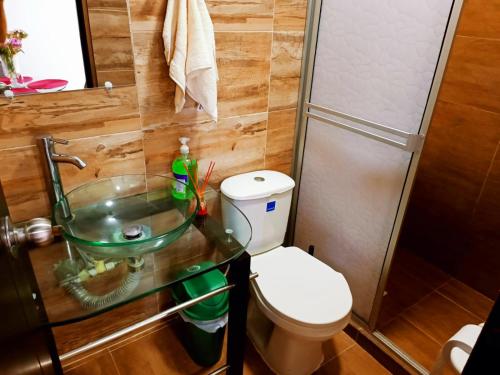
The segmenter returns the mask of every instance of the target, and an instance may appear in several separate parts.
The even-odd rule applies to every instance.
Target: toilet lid
[[[297,247],[279,247],[263,254],[251,257],[251,270],[260,274],[255,280],[258,291],[269,307],[284,317],[305,325],[327,325],[332,324],[344,318],[350,313],[352,306],[352,296],[347,283],[343,275]]]

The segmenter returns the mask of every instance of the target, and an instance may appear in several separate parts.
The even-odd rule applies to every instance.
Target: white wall
[[[34,80],[45,79],[64,79],[70,82],[65,90],[79,89],[84,88],[86,79],[85,75],[75,0],[5,0],[5,7],[9,30],[22,29],[30,35],[24,41],[23,47],[24,53],[19,54],[20,71],[23,75],[32,76]]]

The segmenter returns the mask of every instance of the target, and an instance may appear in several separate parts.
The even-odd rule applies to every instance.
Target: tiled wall
[[[89,165],[82,171],[70,165],[60,165],[66,190],[100,177],[128,173],[167,173],[178,149],[178,136],[185,135],[191,137],[191,150],[199,159],[203,171],[210,160],[215,160],[214,183],[231,174],[262,168],[270,168],[290,173],[306,8],[306,0],[207,0],[215,27],[219,75],[219,121],[216,125],[191,104],[180,114],[173,114],[174,86],[168,77],[161,36],[167,0],[129,0],[137,86],[117,88],[108,94],[102,89],[14,98],[12,102],[0,99],[0,176],[14,221],[19,221],[50,213],[38,152],[34,145],[36,135],[48,133],[72,141],[68,147],[57,145],[57,151],[80,155]],[[54,329],[58,350],[63,353],[158,312],[168,299],[166,294],[159,294],[127,305],[90,320]]]
[[[408,212],[402,239],[403,244],[490,297],[495,298],[500,288],[498,273],[500,266],[500,75],[500,0],[466,0],[423,154]]]
[[[88,14],[91,36],[91,40],[94,57],[95,68],[97,81],[99,86],[103,86],[106,81],[111,81],[115,85],[123,85],[135,83],[134,59],[133,56],[129,22],[129,18],[127,0],[114,0],[110,1],[94,0],[87,0]]]
[[[192,153],[200,160],[202,171],[210,160],[215,160],[214,183],[229,175],[260,168],[270,168],[290,173],[306,9],[306,0],[206,0],[216,29],[217,59],[219,71],[219,123],[212,122],[190,102],[181,114],[173,114],[174,85],[168,77],[168,70],[163,56],[162,31],[167,0],[129,0],[137,87],[116,88],[109,94],[102,89],[15,98],[12,102],[0,99],[0,175],[14,222],[49,213],[38,153],[34,145],[35,136],[46,133],[71,140],[71,144],[66,147],[58,145],[58,151],[74,153],[89,163],[82,172],[69,165],[61,165],[63,180],[67,190],[96,178],[123,173],[167,173],[178,149],[178,136],[185,135],[190,136]]]

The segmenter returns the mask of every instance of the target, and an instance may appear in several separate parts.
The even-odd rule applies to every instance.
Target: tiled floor
[[[219,363],[211,369],[202,368],[193,363],[179,341],[176,336],[174,325],[160,324],[144,333],[130,337],[85,357],[63,363],[64,371],[66,375],[167,375],[206,374],[221,366],[225,361],[224,355]],[[345,333],[343,331],[325,344],[325,363],[317,373],[321,375],[332,374],[352,374],[369,375],[390,374],[387,370]],[[244,375],[273,375],[249,342],[248,341],[244,371]]]
[[[380,331],[414,359],[428,369],[432,368],[441,347],[453,334],[466,324],[477,324],[486,320],[487,316],[493,305],[493,301],[406,250],[398,250],[394,264],[388,281],[387,292],[383,302],[378,327]]]

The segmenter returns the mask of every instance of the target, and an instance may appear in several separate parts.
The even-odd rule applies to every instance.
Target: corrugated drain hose
[[[142,271],[137,271],[135,272],[129,272],[118,288],[104,295],[95,295],[91,294],[84,288],[80,282],[76,281],[72,281],[64,285],[65,290],[80,302],[85,309],[98,309],[109,305],[128,296],[136,289],[140,282],[142,275]]]

